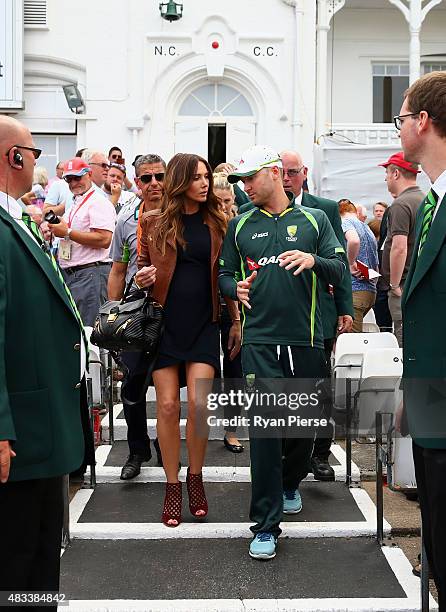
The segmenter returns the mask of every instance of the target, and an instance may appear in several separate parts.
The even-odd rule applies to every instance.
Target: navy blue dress
[[[217,322],[212,322],[212,291],[210,262],[211,240],[208,226],[203,223],[202,212],[181,216],[184,226],[184,237],[186,244],[184,249],[177,244],[177,261],[164,308],[165,329],[160,345],[159,353],[154,370],[177,364],[183,365],[187,362],[196,362],[209,364],[219,371],[220,367],[219,354],[219,330]],[[181,387],[185,384],[184,376],[181,376]]]

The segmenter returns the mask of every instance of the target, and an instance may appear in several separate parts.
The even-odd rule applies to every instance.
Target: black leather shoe
[[[126,462],[123,467],[121,472],[120,479],[124,480],[128,480],[133,478],[140,474],[142,462],[149,461],[151,457],[145,458],[136,454],[130,454],[128,457]]]
[[[153,445],[154,445],[157,457],[157,465],[161,467],[163,467],[163,461],[161,451],[159,444],[158,438],[155,438],[154,442],[153,440]],[[179,464],[178,471],[180,471],[182,466],[180,461]]]
[[[328,459],[317,457],[312,457],[311,462],[312,471],[315,479],[321,481],[335,481],[335,474],[333,468],[328,464]]]
[[[155,438],[155,440],[153,440],[153,444],[156,452],[157,458],[157,465],[161,467],[163,467],[163,463],[161,451],[159,444],[158,438]]]
[[[225,436],[223,441],[225,448],[229,451],[236,454],[241,453],[244,451],[244,447],[242,445],[238,445],[230,444],[226,438]]]

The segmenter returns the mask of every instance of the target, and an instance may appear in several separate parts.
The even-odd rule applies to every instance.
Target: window
[[[47,27],[47,4],[46,0],[24,0],[24,23],[25,27]]]
[[[244,96],[235,89],[225,85],[215,84],[213,85],[205,85],[198,88],[191,93],[182,104],[179,113],[180,116],[197,116],[201,117],[252,116],[253,114],[250,104]]]
[[[373,80],[373,123],[391,123],[394,116],[398,114],[402,104],[404,91],[409,87],[409,65],[405,63],[398,64],[383,63],[379,64],[373,64],[372,68]]]
[[[47,135],[40,135],[33,134],[33,139],[37,148],[42,148],[42,154],[37,163],[38,166],[43,166],[47,169],[49,178],[55,177],[55,167],[59,161],[65,161],[74,157],[77,147],[77,140],[76,136],[62,136],[49,134]]]
[[[422,70],[423,74],[425,74],[436,71],[446,71],[446,62],[441,62],[443,63],[423,63]]]

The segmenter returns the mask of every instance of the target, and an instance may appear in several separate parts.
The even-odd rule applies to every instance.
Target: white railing
[[[332,131],[335,136],[339,136],[351,141],[356,144],[367,145],[398,145],[399,141],[399,135],[394,125],[389,123],[358,124],[348,123],[342,124],[333,124]]]

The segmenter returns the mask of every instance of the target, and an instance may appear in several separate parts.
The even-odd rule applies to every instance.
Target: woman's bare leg
[[[186,368],[188,403],[188,416],[186,430],[186,436],[189,459],[189,469],[192,474],[199,474],[202,470],[204,462],[208,439],[204,434],[204,422],[198,423],[198,419],[203,415],[197,415],[196,396],[196,380],[204,379],[213,380],[215,372],[214,368],[208,364],[200,363],[187,363]]]
[[[172,483],[178,482],[178,468],[180,453],[180,431],[179,420],[180,410],[179,387],[179,367],[176,365],[154,371],[152,376],[156,392],[157,404],[157,433],[162,455],[164,471],[165,471],[167,482]]]

